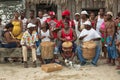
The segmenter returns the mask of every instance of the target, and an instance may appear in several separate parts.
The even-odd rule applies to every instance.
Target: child
[[[53,39],[53,35],[49,29],[49,27],[48,23],[44,22],[41,28],[43,29],[40,31],[40,36],[41,42],[50,41]],[[50,63],[52,61],[50,60],[45,60],[46,63]],[[55,46],[54,53],[55,55],[57,53],[56,49],[57,49]]]

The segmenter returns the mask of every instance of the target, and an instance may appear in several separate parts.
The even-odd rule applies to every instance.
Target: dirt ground
[[[23,64],[21,63],[3,63],[5,64],[1,63],[0,66],[0,80],[120,80],[120,71],[116,70],[116,66],[110,66],[106,64],[105,65],[105,60],[99,60],[98,65],[97,67],[93,66],[90,64],[83,66],[82,66],[78,68],[77,67],[73,68],[68,67],[64,67],[62,70],[49,73],[47,73],[41,70],[41,67],[40,69],[39,64],[37,68],[32,68],[30,64],[28,69],[24,68],[23,69]]]

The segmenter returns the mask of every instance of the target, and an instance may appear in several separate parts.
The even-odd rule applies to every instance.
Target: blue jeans
[[[102,47],[98,46],[96,48],[96,54],[94,58],[92,59],[92,63],[96,64],[99,58],[101,50],[101,48]],[[76,50],[77,50],[78,54],[78,59],[79,57],[80,62],[86,62],[86,58],[85,60],[82,55],[82,50],[80,46],[78,46]]]
[[[10,42],[12,43],[2,44],[2,47],[7,48],[16,48],[17,47],[17,43],[15,42]]]

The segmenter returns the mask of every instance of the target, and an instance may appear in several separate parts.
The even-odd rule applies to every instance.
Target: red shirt
[[[75,26],[75,24],[73,20],[69,20],[69,24],[70,28],[76,27]],[[64,24],[62,19],[61,21],[60,19],[59,24],[61,27],[62,28],[64,28]]]
[[[49,24],[50,28],[50,30],[53,30],[53,28],[59,28],[58,20],[55,18],[53,19],[49,18],[45,21]],[[55,39],[56,37],[57,39],[57,32],[52,32],[52,33]]]
[[[64,29],[62,29],[61,33],[61,37],[67,39],[69,41],[73,40],[73,32],[71,27],[70,30],[68,34],[67,35],[64,31]]]

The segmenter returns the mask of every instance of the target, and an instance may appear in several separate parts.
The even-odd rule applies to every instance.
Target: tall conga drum
[[[63,52],[66,57],[71,57],[72,56],[72,52],[73,46],[72,42],[68,41],[62,43],[62,48]]]
[[[41,55],[42,59],[53,59],[54,53],[53,55],[54,49],[54,47],[55,43],[53,42],[45,41],[47,42],[43,42],[39,45],[41,45]]]
[[[83,54],[82,54],[84,58],[89,60],[93,58],[94,56],[95,58],[96,50],[96,43],[93,41],[86,41],[88,42],[84,42],[82,46],[82,50]]]

